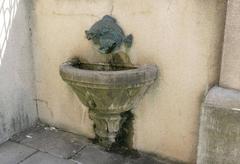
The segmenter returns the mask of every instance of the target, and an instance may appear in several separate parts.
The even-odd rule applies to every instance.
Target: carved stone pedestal
[[[127,117],[123,115],[122,117],[121,114],[122,113],[115,114],[111,114],[94,112],[94,110],[90,110],[89,114],[91,119],[94,121],[94,129],[95,133],[97,136],[98,142],[102,145],[106,147],[111,147],[112,144],[116,142],[116,138],[119,133],[123,123],[126,121]]]

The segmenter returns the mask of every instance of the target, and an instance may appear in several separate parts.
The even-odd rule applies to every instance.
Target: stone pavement
[[[124,155],[105,151],[102,147],[93,144],[91,141],[84,137],[60,130],[53,127],[49,127],[41,125],[37,125],[36,127],[32,128],[14,136],[8,141],[0,145],[0,164],[169,164],[172,162],[165,160],[157,159],[156,157],[152,156],[139,152],[135,152],[134,155],[124,153]]]

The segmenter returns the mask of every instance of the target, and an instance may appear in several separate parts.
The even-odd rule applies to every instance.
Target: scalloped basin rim
[[[99,85],[115,85],[113,86],[122,85],[138,85],[147,83],[151,83],[155,81],[157,77],[158,73],[158,68],[156,65],[150,64],[138,66],[125,67],[123,66],[114,66],[119,68],[120,69],[116,68],[118,70],[112,71],[106,68],[110,66],[107,64],[98,63],[96,64],[92,64],[88,63],[87,66],[92,66],[91,69],[87,68],[86,64],[82,63],[78,63],[69,61],[60,65],[60,74],[63,79],[63,80],[73,82],[79,83],[83,83]],[[104,69],[106,71],[100,70],[98,70],[100,69],[96,67],[99,66]],[[81,69],[79,66],[76,66],[76,64],[81,65]]]
[[[72,88],[75,93],[83,104],[89,108],[89,117],[93,120],[94,124],[94,130],[97,138],[100,144],[104,145],[105,147],[109,147],[115,142],[117,137],[122,133],[121,129],[123,125],[129,117],[125,112],[129,111],[135,108],[153,82],[155,81],[158,75],[158,69],[156,65],[147,65],[128,67],[107,65],[101,64],[84,64],[79,62],[73,61],[63,63],[60,67],[60,74],[63,80],[67,82]],[[111,71],[112,68],[116,71]]]

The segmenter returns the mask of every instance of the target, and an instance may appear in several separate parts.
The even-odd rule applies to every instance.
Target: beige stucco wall
[[[84,36],[84,30],[88,29],[92,24],[106,14],[111,14],[116,17],[126,33],[132,33],[134,37],[134,43],[129,55],[134,64],[154,63],[158,65],[160,70],[160,79],[149,91],[143,100],[135,111],[134,134],[134,148],[185,161],[195,163],[196,153],[200,106],[204,94],[210,86],[218,81],[220,61],[225,15],[226,2],[222,0],[139,0],[132,1],[128,0],[36,0],[34,10],[35,18],[33,40],[37,86],[38,106],[39,117],[43,121],[76,133],[84,134],[89,137],[94,137],[92,126],[92,122],[88,117],[88,110],[79,101],[69,86],[61,80],[58,69],[60,64],[73,56],[78,56],[90,62],[97,62],[101,60],[100,56],[95,54],[90,43]]]

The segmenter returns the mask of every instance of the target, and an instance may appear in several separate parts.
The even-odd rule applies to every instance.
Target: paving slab
[[[157,160],[159,159],[153,158],[152,156],[144,155],[139,156],[141,157],[135,158],[126,158],[125,163],[123,164],[170,164],[170,163],[162,161]]]
[[[55,156],[63,158],[69,158],[80,151],[80,150],[86,146],[89,142],[86,138],[81,136],[66,132],[49,127],[45,127],[45,128],[38,129],[37,131],[33,131],[27,135],[26,136],[25,138],[20,141],[20,143],[31,147],[40,151],[49,153]]]
[[[18,160],[22,162],[21,164],[56,164],[54,163],[63,164],[71,164],[75,163],[80,164],[183,164],[178,162],[173,162],[163,158],[156,158],[154,156],[141,152],[118,149],[108,152],[102,147],[91,142],[85,137],[66,132],[55,128],[44,125],[40,125],[20,133],[12,138],[10,143],[14,142],[18,145],[29,148],[29,149],[33,148],[34,152],[31,154]],[[3,155],[6,159],[11,160],[12,156]],[[6,164],[16,164],[10,161],[11,162]],[[1,162],[1,157],[0,160],[0,164],[5,164]],[[11,153],[12,155],[11,151],[7,150]]]
[[[40,152],[39,152],[35,154],[30,157],[24,161],[19,164],[75,164],[77,163],[69,160],[68,160],[56,157],[46,153]]]
[[[8,141],[1,145],[0,146],[0,163],[3,164],[16,164],[22,161],[26,158],[30,156],[36,152],[36,151],[38,151],[33,149],[17,143],[15,143]]]
[[[73,161],[79,162],[83,164],[124,164],[124,158],[120,155],[112,153],[106,152],[102,147],[95,145],[89,145],[86,147],[80,152],[75,156],[73,157]]]
[[[132,157],[131,155],[127,156],[124,156],[119,154],[107,152],[101,147],[96,145],[87,145],[83,150],[73,157],[73,161],[79,162],[83,164],[168,164],[170,163],[160,161],[156,158],[152,157],[152,156],[141,153],[137,156]]]
[[[36,132],[44,127],[42,126],[44,125],[38,124],[34,126],[19,133],[13,135],[10,139],[10,141],[14,142],[19,143],[23,140],[27,138],[27,137],[31,137],[32,133]]]

